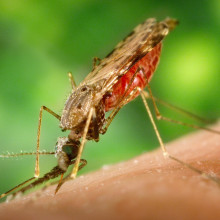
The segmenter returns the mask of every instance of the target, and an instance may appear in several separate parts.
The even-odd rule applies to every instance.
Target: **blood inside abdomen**
[[[139,88],[144,89],[146,86],[148,80],[148,83],[151,79],[159,61],[159,59],[161,51],[161,43],[158,44],[140,60],[124,75],[120,78],[116,84],[112,87],[112,92],[105,96],[103,101],[105,106],[105,110],[106,112],[113,109],[118,103],[120,99],[123,95],[128,87],[133,75],[135,74],[137,70],[139,70],[128,91],[125,96],[125,100],[129,95],[136,87],[141,87]],[[126,104],[132,100],[140,94],[137,90],[129,99],[125,104]]]

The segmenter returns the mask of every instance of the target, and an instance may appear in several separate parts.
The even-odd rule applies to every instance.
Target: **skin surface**
[[[160,149],[150,153],[146,153],[130,160],[109,166],[103,166],[102,169],[78,178],[74,181],[70,181],[64,184],[56,196],[54,196],[55,186],[51,186],[44,191],[39,191],[9,202],[1,204],[0,209],[0,213],[1,219],[62,219],[179,219],[220,219],[220,186],[183,166],[169,159],[164,159]],[[167,144],[168,150],[171,154],[210,174],[217,174],[220,178],[220,135],[214,134],[204,131],[197,131],[193,133]],[[217,130],[220,130],[220,123],[212,127]]]

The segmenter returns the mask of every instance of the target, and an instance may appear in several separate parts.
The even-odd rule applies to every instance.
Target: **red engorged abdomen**
[[[148,83],[151,79],[159,61],[159,59],[161,51],[161,43],[159,43],[130,69],[125,75],[121,77],[118,81],[112,88],[112,92],[106,96],[105,96],[103,101],[105,106],[105,110],[106,112],[113,109],[115,107],[127,88],[128,85],[136,71],[139,66],[142,69],[137,74],[127,93],[126,94],[126,98],[134,88],[139,87],[143,90],[146,86],[148,80]],[[131,98],[129,101],[133,100],[133,99],[139,95],[139,92],[136,92]]]

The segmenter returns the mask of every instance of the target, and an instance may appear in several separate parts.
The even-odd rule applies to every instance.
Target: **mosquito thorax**
[[[87,118],[90,108],[96,104],[94,101],[96,92],[97,92],[94,87],[86,85],[82,85],[75,89],[70,95],[67,100],[61,116],[60,126],[62,130],[71,130],[75,128],[80,124]]]

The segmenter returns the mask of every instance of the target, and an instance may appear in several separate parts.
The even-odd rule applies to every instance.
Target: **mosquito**
[[[61,116],[57,114],[45,106],[40,107],[37,137],[36,152],[29,154],[36,155],[35,169],[34,176],[5,193],[0,196],[2,198],[15,191],[22,193],[31,188],[48,180],[61,176],[55,191],[55,194],[64,182],[71,179],[75,179],[78,171],[86,165],[86,161],[81,158],[84,147],[87,140],[93,140],[99,142],[99,134],[105,134],[112,121],[122,107],[137,97],[141,96],[163,153],[164,157],[173,160],[182,165],[185,166],[199,174],[207,177],[220,185],[220,179],[212,176],[169,154],[163,142],[148,104],[148,98],[152,101],[157,120],[165,120],[190,127],[203,129],[220,134],[220,132],[207,128],[174,120],[161,115],[157,106],[158,102],[197,119],[202,120],[196,116],[164,102],[153,96],[149,83],[158,64],[161,52],[162,45],[162,41],[169,32],[175,28],[178,23],[176,19],[167,18],[163,21],[157,22],[155,18],[150,18],[139,25],[103,59],[95,58],[94,61],[93,69],[83,81],[77,87],[71,73],[68,73],[72,88],[72,92],[68,98],[65,105]],[[42,116],[43,111],[47,111],[59,120],[62,131],[70,130],[68,137],[59,137],[54,152],[40,152],[40,140]],[[39,156],[43,154],[55,154],[58,160],[58,165],[49,172],[40,178]],[[73,164],[74,165],[69,175],[64,178],[63,177],[66,172],[68,167]],[[1,155],[1,157],[10,157],[24,155],[24,154]],[[110,115],[106,118],[104,113],[111,111]],[[145,87],[148,91],[144,91]],[[23,186],[28,183],[30,185]]]

